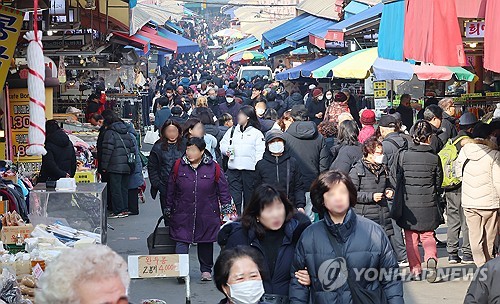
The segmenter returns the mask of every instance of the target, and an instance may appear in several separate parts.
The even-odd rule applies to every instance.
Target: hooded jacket
[[[305,103],[301,94],[297,92],[295,92],[285,99],[284,104],[284,112],[293,108],[293,106],[298,105],[302,105]]]
[[[397,273],[398,269],[397,259],[387,236],[382,228],[372,221],[357,215],[351,208],[346,215],[343,223],[335,225],[327,215],[324,220],[313,224],[304,231],[297,245],[294,261],[292,265],[291,274],[306,267],[311,278],[311,286],[302,286],[293,275],[290,286],[290,303],[296,304],[303,303],[327,304],[334,303],[340,303],[347,304],[352,303],[352,296],[347,282],[332,291],[325,290],[328,286],[324,286],[324,273],[319,269],[323,263],[333,259],[340,258],[336,254],[328,233],[339,242],[344,260],[348,267],[355,274],[353,269],[362,270],[377,269],[383,273],[392,274]],[[404,304],[402,282],[397,279],[387,280],[393,276],[380,276],[382,280],[366,280],[364,274],[357,282],[361,288],[372,290],[382,288],[389,304]]]
[[[450,139],[452,139],[456,137],[458,133],[456,126],[456,118],[452,117],[445,112],[443,112],[443,117],[442,121],[441,128],[440,128],[442,132],[438,135],[439,138],[443,144],[444,146],[448,141]]]
[[[282,156],[276,157],[271,154],[267,148],[263,157],[256,165],[256,173],[254,186],[258,186],[262,184],[272,184],[280,187],[285,193],[287,189],[287,174],[289,182],[287,195],[290,201],[298,208],[304,208],[306,204],[305,199],[305,194],[306,190],[302,181],[302,175],[299,168],[297,160],[294,158],[286,151]],[[287,171],[288,165],[290,169],[288,175]]]
[[[55,181],[61,178],[65,178],[68,173],[72,178],[76,171],[76,159],[74,147],[66,133],[61,128],[50,134],[47,135],[45,143],[45,147],[48,153],[42,157],[42,164],[40,173],[39,182],[45,182],[49,180]]]
[[[286,143],[286,151],[290,151],[292,157],[296,159],[302,171],[303,181],[307,193],[312,183],[321,172],[328,170],[330,152],[327,150],[325,141],[322,135],[317,130],[317,128],[314,122],[304,121],[297,121],[292,123],[283,135]]]
[[[133,172],[132,172],[130,176],[128,188],[131,189],[136,189],[140,187],[140,186],[144,184],[144,177],[142,172],[143,168],[140,153],[140,149],[138,144],[137,143],[137,134],[134,128],[131,124],[127,124],[128,130],[128,132],[130,136],[134,143],[134,150],[136,157],[135,167]]]
[[[476,139],[464,139],[462,142],[463,146],[455,162],[455,171],[460,177],[463,171],[462,184],[462,208],[486,209],[490,210],[500,208],[500,153],[495,144],[488,140]]]
[[[120,121],[110,125],[104,134],[102,146],[102,155],[101,168],[108,173],[121,174],[131,174],[131,168],[128,163],[128,153],[135,153],[134,146],[134,142],[128,133],[127,125],[124,122]]]

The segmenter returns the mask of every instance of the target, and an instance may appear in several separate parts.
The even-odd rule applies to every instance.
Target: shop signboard
[[[9,107],[10,119],[9,124],[11,133],[10,137],[11,141],[10,145],[11,153],[11,160],[22,163],[24,169],[30,172],[35,172],[40,170],[41,164],[41,156],[30,156],[25,153],[28,147],[28,132],[30,123],[29,108],[29,94],[27,88],[9,89]],[[47,118],[52,119],[52,100],[53,88],[46,88],[45,92],[47,104],[46,102]]]
[[[480,21],[478,22],[467,22],[465,23],[466,29],[466,37],[469,38],[484,38],[485,23],[484,21]]]
[[[23,13],[8,7],[0,5],[0,87],[3,87],[8,73],[20,33],[23,22]]]

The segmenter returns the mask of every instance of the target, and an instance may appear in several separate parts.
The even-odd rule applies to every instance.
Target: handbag
[[[289,298],[288,296],[273,294],[264,294],[261,299],[261,302],[268,304],[288,304],[290,303]]]
[[[133,173],[135,171],[136,161],[136,156],[135,151],[133,152],[129,151],[119,133],[118,136],[127,154],[127,163],[130,168],[131,173]]]
[[[347,278],[347,282],[351,293],[352,303],[355,304],[387,304],[388,302],[381,285],[375,290],[368,290],[360,286],[357,282],[353,276],[352,270],[347,263],[347,258],[343,255],[341,250],[340,245],[333,235],[328,230],[326,223],[324,223],[324,227],[328,237],[333,247],[337,257],[345,259],[346,266],[348,273]]]
[[[170,234],[169,227],[159,227],[160,223],[165,219],[165,216],[161,216],[159,219],[153,232],[148,236],[147,241],[148,250],[150,255],[159,254],[175,254],[176,242],[170,238]]]
[[[159,133],[157,129],[156,132],[152,126],[148,126],[147,129],[144,139],[144,143],[153,145],[154,144],[160,139]]]

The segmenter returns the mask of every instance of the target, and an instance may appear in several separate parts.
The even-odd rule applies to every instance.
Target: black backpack
[[[396,176],[394,177],[396,182],[393,203],[392,207],[390,211],[390,217],[395,220],[399,219],[402,215],[402,212],[405,199],[405,181],[403,163],[405,151],[409,150],[408,149],[408,142],[406,138],[403,138],[404,142],[402,146],[392,139],[385,139],[389,142],[398,148],[398,150],[394,157],[393,163],[389,169],[389,173],[392,175],[395,171]]]

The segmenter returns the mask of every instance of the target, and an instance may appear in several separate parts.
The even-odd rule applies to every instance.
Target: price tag
[[[179,271],[179,257],[176,255],[152,255],[148,256],[138,256],[138,262],[139,270],[138,274],[140,278],[165,277],[176,277],[180,276]]]
[[[41,265],[37,263],[32,269],[33,275],[37,280],[43,275],[44,271],[43,272]]]

